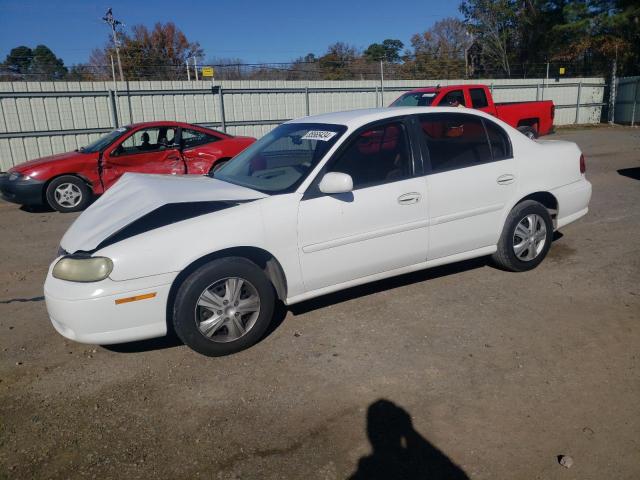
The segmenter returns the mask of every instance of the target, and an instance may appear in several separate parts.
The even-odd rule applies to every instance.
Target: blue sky
[[[68,65],[85,62],[93,49],[104,45],[108,34],[108,27],[99,20],[109,6],[113,7],[114,16],[129,26],[141,23],[152,26],[155,22],[173,21],[193,41],[199,41],[205,52],[205,57],[227,57],[240,58],[246,62],[285,62],[308,53],[323,54],[330,42],[343,41],[362,48],[386,38],[397,38],[408,44],[412,34],[426,30],[437,20],[449,16],[457,16],[458,1],[412,0],[401,1],[377,0],[335,0],[313,1],[247,0],[171,1],[167,0],[139,1],[108,0],[101,2],[88,0],[46,1],[24,0],[0,0],[0,62],[12,48],[19,45],[34,47],[38,44],[46,44]]]

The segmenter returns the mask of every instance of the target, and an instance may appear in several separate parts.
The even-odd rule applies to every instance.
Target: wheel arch
[[[229,257],[239,257],[248,259],[260,267],[275,289],[277,297],[283,302],[287,296],[287,282],[284,270],[276,257],[269,252],[258,247],[248,246],[239,246],[216,251],[199,258],[188,265],[178,274],[171,285],[168,297],[166,311],[166,319],[168,331],[172,331],[172,320],[173,308],[177,291],[185,279],[193,272],[202,266],[214,260]]]
[[[548,210],[551,217],[553,223],[554,229],[557,227],[557,217],[559,206],[558,200],[554,195],[549,192],[545,191],[537,191],[527,195],[515,202],[512,208],[521,203],[527,200],[533,200],[543,205]]]
[[[530,118],[525,118],[518,121],[517,127],[529,127],[533,128],[537,131],[539,130],[540,120],[539,118],[532,117]]]
[[[217,158],[211,165],[210,169],[209,170],[209,174],[212,173],[217,164],[222,163],[220,162],[225,162],[229,161],[232,157],[220,157],[222,158]]]

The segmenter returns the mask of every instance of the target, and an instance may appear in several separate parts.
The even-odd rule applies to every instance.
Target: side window
[[[465,103],[464,95],[462,90],[453,90],[445,95],[438,105],[443,106],[451,106],[456,107],[460,105],[466,106],[466,101]]]
[[[219,138],[215,136],[199,131],[188,129],[182,129],[182,136],[183,148],[189,148],[217,141]]]
[[[411,156],[408,138],[403,123],[394,122],[373,127],[358,134],[355,138],[351,139],[349,145],[331,166],[329,171],[347,173],[352,177],[354,189],[362,188],[406,179],[411,177],[413,172]]]
[[[472,115],[453,113],[436,113],[419,116],[420,125],[428,147],[430,161],[433,173],[464,168],[492,161],[491,151],[481,117]]]
[[[504,130],[494,123],[485,119],[484,123],[491,148],[493,159],[494,161],[507,159],[512,157],[511,144],[508,136]]]
[[[175,128],[155,127],[138,130],[127,138],[122,143],[117,149],[115,153],[118,155],[124,155],[157,151],[164,149],[173,142],[175,135]]]
[[[483,108],[488,106],[488,101],[484,89],[480,88],[473,88],[469,90],[472,103],[474,108]]]

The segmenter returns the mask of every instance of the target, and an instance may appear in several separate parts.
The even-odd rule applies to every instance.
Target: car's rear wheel
[[[64,175],[51,181],[47,187],[46,192],[46,200],[50,207],[60,212],[73,212],[83,210],[89,203],[91,199],[91,191],[85,182],[81,179],[75,176],[69,175]]]
[[[188,346],[199,353],[209,356],[220,356],[234,353],[247,348],[256,343],[262,336],[271,322],[275,301],[274,288],[261,269],[251,261],[237,257],[229,257],[213,261],[201,267],[188,276],[178,290],[174,304],[173,323],[176,334]]]
[[[553,226],[551,218],[546,208],[539,203],[532,200],[527,200],[516,205],[507,217],[496,251],[492,258],[498,266],[506,270],[519,272],[533,269],[541,263],[547,254],[551,244],[553,232]]]

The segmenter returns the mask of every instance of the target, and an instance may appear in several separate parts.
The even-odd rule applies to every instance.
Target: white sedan
[[[127,174],[79,217],[62,238],[60,253],[51,266],[44,286],[48,313],[57,332],[77,342],[104,344],[125,342],[162,336],[173,330],[185,344],[204,355],[225,355],[248,347],[261,339],[271,320],[277,298],[288,305],[378,279],[489,254],[499,267],[514,271],[531,270],[543,260],[551,246],[553,231],[586,215],[592,187],[585,177],[584,159],[576,144],[562,141],[533,141],[497,119],[476,110],[419,107],[357,110],[308,117],[281,124],[209,177],[190,178],[155,175]]]

